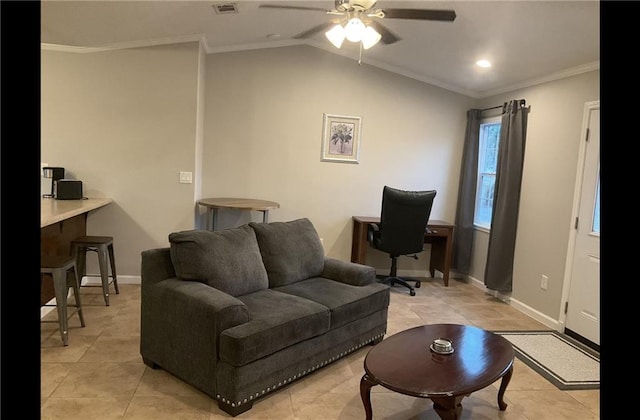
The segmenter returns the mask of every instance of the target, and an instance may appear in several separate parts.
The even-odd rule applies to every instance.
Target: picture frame
[[[323,116],[323,128],[321,154],[321,161],[330,162],[352,163],[359,164],[360,146],[361,118],[357,116],[346,116],[324,113]]]

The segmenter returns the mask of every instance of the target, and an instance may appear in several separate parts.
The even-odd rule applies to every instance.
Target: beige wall
[[[454,221],[457,189],[467,109],[473,102],[470,98],[385,71],[308,46],[290,47],[209,55],[207,66],[203,196],[250,197],[278,201],[282,207],[270,212],[270,221],[284,221],[306,216],[313,222],[324,242],[327,254],[347,261],[351,258],[352,215],[379,215],[383,185],[412,190],[434,189],[438,191],[432,211],[432,218]],[[360,164],[320,162],[323,113],[362,117]],[[402,258],[399,263],[400,270],[415,270],[425,276],[428,254],[418,261]],[[371,263],[388,272],[390,264],[388,255],[369,249]],[[247,215],[234,213],[221,218],[221,226],[230,226],[249,220]],[[253,220],[260,220],[260,214],[253,214]]]
[[[64,167],[84,183],[85,195],[111,196],[115,203],[89,215],[89,233],[114,235],[119,276],[139,278],[141,250],[168,245],[169,232],[203,226],[205,221],[195,203],[198,197],[221,196],[251,197],[278,201],[282,207],[271,212],[270,221],[283,221],[307,216],[314,223],[330,256],[346,260],[350,258],[352,215],[379,215],[382,186],[438,190],[431,218],[454,221],[467,108],[495,106],[511,98],[525,98],[531,106],[515,261],[513,301],[533,313],[553,321],[559,316],[584,102],[599,99],[599,71],[592,72],[481,100],[476,100],[308,46],[300,46],[204,55],[196,43],[85,54],[42,51],[42,162]],[[362,120],[360,164],[320,162],[323,113],[360,116]],[[482,280],[487,240],[477,233],[472,277]],[[223,227],[261,219],[258,213],[221,212],[220,223]],[[418,261],[400,259],[400,272],[426,275],[428,247]],[[366,261],[382,272],[389,270],[388,256],[370,249]],[[179,171],[194,171],[194,184],[178,184]],[[549,289],[545,292],[538,287],[541,273],[549,276]]]
[[[114,203],[88,215],[88,235],[113,235],[119,276],[139,276],[141,250],[166,244],[170,231],[193,228],[194,184],[179,184],[179,171],[195,171],[198,64],[198,43],[83,54],[41,51],[41,162],[66,168],[67,176],[82,180],[85,196],[104,196],[113,198]],[[88,273],[98,273],[94,263],[88,267]]]

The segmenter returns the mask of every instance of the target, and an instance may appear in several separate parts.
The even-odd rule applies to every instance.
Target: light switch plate
[[[180,172],[179,181],[181,183],[191,184],[192,182],[192,172]]]

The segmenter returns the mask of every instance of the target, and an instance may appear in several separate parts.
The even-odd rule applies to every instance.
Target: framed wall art
[[[359,163],[361,121],[361,117],[333,115],[325,113],[323,117],[323,129],[322,144],[321,161],[349,163]]]

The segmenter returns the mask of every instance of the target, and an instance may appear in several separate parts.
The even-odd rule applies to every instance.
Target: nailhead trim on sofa
[[[275,390],[283,385],[285,385],[290,382],[314,371],[319,368],[339,359],[356,350],[384,336],[384,334],[379,334],[364,342],[324,361],[306,370],[280,382],[277,384],[262,390],[240,401],[234,402],[218,394],[216,395],[216,399],[234,408],[240,406],[245,403],[250,402],[259,397],[265,394]]]

